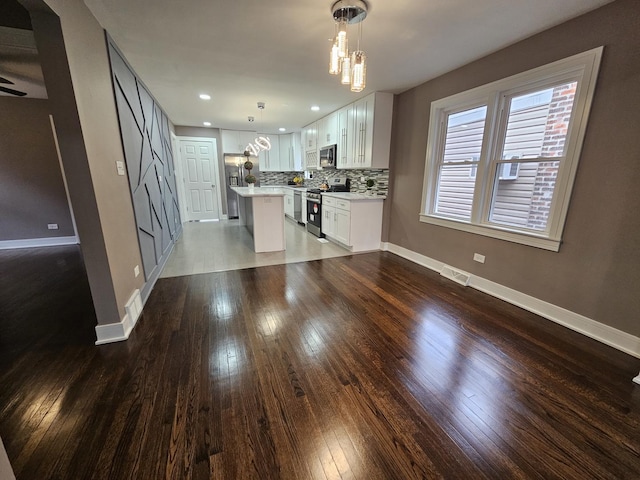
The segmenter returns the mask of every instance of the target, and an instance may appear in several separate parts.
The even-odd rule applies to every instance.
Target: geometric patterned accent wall
[[[111,39],[107,36],[113,83],[127,172],[130,186],[145,277],[146,281],[159,275],[158,268],[166,259],[171,247],[180,235],[182,227],[179,211],[173,154],[171,146],[169,125],[167,117],[123,57]]]

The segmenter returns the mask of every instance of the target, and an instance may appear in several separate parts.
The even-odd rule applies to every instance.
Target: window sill
[[[454,229],[480,235],[547,250],[557,252],[559,251],[561,240],[552,239],[545,237],[510,230],[471,224],[440,217],[433,216],[422,213],[420,216],[420,221],[426,223]]]

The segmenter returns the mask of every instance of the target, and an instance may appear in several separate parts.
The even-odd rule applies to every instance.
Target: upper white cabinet
[[[315,151],[317,148],[318,122],[313,123],[303,128],[302,133],[302,139],[304,143],[304,149],[305,153],[311,151]]]
[[[361,169],[366,168],[389,168],[393,104],[393,94],[375,92],[353,103],[353,123],[352,127],[353,151],[352,161],[347,163],[347,168]]]
[[[326,146],[337,144],[338,138],[338,112],[333,112],[333,113],[325,117],[318,121],[318,133],[317,138],[318,148],[322,148]]]
[[[330,145],[337,144],[337,168],[346,169],[352,169],[389,168],[390,147],[393,109],[393,94],[375,92],[335,112],[304,128],[303,133],[305,141],[305,164],[307,169],[319,169],[318,150],[323,147]]]
[[[293,167],[292,171],[299,171],[303,170],[303,161],[301,133],[299,132],[295,132],[292,134],[292,145],[293,163]]]
[[[259,165],[260,171],[281,171],[280,166],[280,135],[258,134],[260,136],[269,137],[271,145],[271,150],[261,150],[259,153]]]
[[[279,157],[280,155],[279,171],[287,172],[298,171],[302,170],[301,139],[300,133],[289,134],[279,135]]]
[[[354,164],[355,146],[355,113],[354,104],[350,104],[338,111],[338,131],[337,154],[337,168],[352,168]]]
[[[317,136],[318,132],[318,122],[311,123],[313,124],[308,125],[302,129],[302,139],[304,147],[303,149],[304,157],[304,170],[314,170],[320,168],[319,161]]]
[[[253,142],[257,134],[254,131],[220,130],[221,134],[221,141],[223,153],[238,154],[242,154],[245,150],[248,144]]]
[[[292,137],[289,133],[284,135],[279,135],[279,171],[292,171],[293,162],[292,147]]]

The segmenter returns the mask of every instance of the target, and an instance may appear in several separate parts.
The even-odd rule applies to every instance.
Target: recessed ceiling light
[[[286,128],[282,127],[280,127],[279,130],[281,132],[285,132],[286,130]]]
[[[211,96],[207,94],[200,94],[199,97],[200,99],[205,100],[210,100],[211,98]]]
[[[205,121],[204,123],[203,121],[203,125],[208,127],[211,126],[211,122]]]
[[[319,111],[320,109],[320,107],[316,105],[315,105],[311,107],[311,110],[314,111]]]

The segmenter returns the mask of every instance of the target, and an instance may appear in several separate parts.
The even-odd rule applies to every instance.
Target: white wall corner
[[[640,372],[639,375],[633,379],[634,382],[640,384]]]
[[[131,332],[135,326],[140,315],[142,313],[143,305],[139,289],[136,289],[125,306],[126,313],[121,322],[103,325],[99,325],[95,326],[97,338],[95,344],[99,345],[127,340]]]
[[[469,286],[548,319],[635,357],[640,358],[640,338],[614,328],[592,319],[491,281],[475,275],[470,275]],[[387,243],[386,250],[440,273],[444,263],[391,243]],[[640,375],[633,380],[640,384]]]

